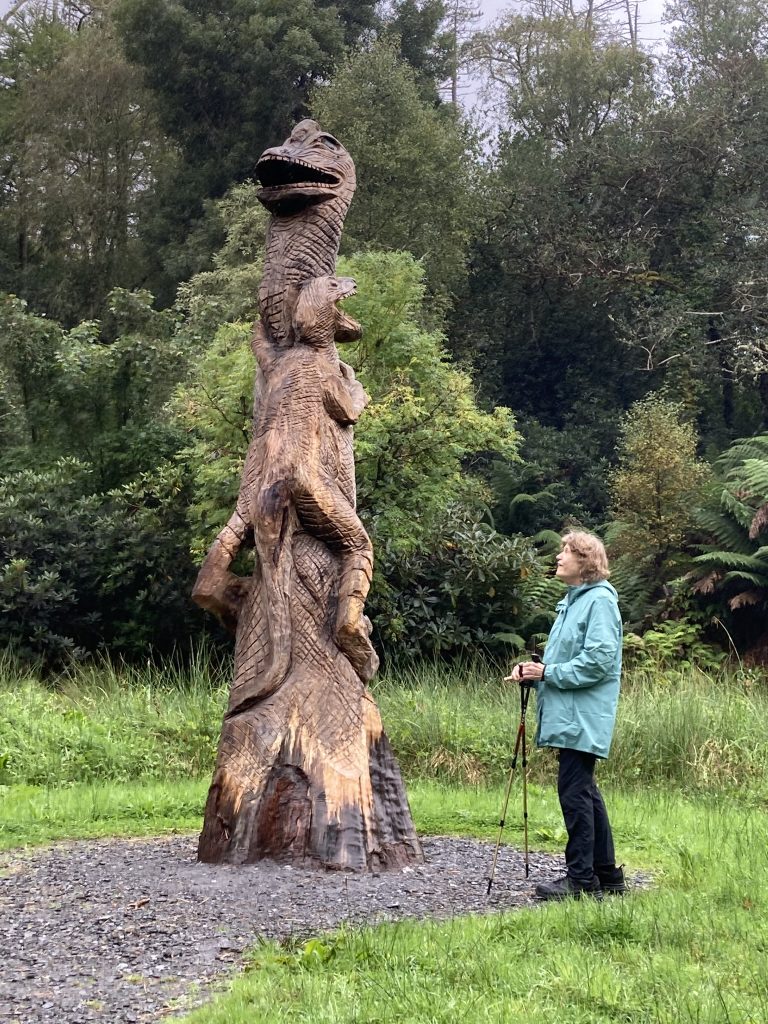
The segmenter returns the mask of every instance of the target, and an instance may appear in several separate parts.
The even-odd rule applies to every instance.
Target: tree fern
[[[768,435],[758,435],[752,438],[740,439],[734,442],[718,459],[716,464],[720,473],[727,473],[730,469],[737,468],[740,464],[749,459],[755,459],[768,462]]]
[[[727,486],[723,488],[720,500],[720,504],[723,511],[727,514],[742,527],[748,530],[754,515],[755,510],[751,506],[744,502],[738,494],[734,494]]]
[[[744,622],[744,638],[749,645],[755,643],[765,631],[765,610],[768,605],[768,546],[760,542],[768,528],[768,434],[735,442],[716,462],[719,485],[710,492],[710,499],[696,515],[697,526],[707,540],[699,546],[700,553],[694,560],[695,567],[689,578],[693,591],[724,603],[727,611],[738,613],[733,623]]]
[[[729,570],[734,569],[759,573],[763,571],[768,572],[768,559],[758,557],[756,554],[746,555],[731,551],[708,551],[693,558],[694,563],[709,567]]]
[[[752,458],[746,459],[740,468],[738,475],[738,482],[740,486],[746,486],[752,495],[756,497],[761,504],[768,500],[768,456],[765,461]],[[732,470],[728,477],[736,476],[736,472]]]
[[[551,559],[539,558],[536,562],[533,569],[521,583],[519,588],[520,618],[518,625],[519,631],[534,640],[541,642],[546,636],[555,617],[555,607],[565,592],[565,588],[561,581],[552,575]]]
[[[723,582],[733,581],[746,582],[751,584],[756,587],[763,589],[768,588],[768,563],[766,563],[764,573],[754,573],[744,570],[729,570],[723,577]]]

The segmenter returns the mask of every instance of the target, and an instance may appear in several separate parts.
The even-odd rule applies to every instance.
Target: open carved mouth
[[[270,190],[291,190],[302,187],[323,188],[331,188],[339,184],[340,178],[333,174],[322,170],[307,162],[273,154],[263,156],[257,163],[256,172],[263,187]]]
[[[361,337],[362,331],[361,324],[352,317],[338,304],[348,297],[356,294],[357,290],[355,280],[351,278],[336,278],[339,288],[336,298],[337,323],[335,340],[340,343],[355,341]]]
[[[348,297],[356,294],[357,290],[355,280],[351,278],[336,278],[338,285],[338,291],[336,301],[337,303]]]

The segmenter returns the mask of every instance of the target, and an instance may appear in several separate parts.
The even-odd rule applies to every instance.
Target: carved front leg
[[[340,363],[342,376],[330,376],[324,380],[323,389],[323,404],[329,415],[337,422],[345,426],[350,426],[356,423],[370,399],[360,383],[355,377],[353,370],[346,364]]]
[[[364,614],[364,604],[371,582],[373,566],[373,550],[369,537],[354,509],[336,484],[323,476],[303,477],[296,481],[296,507],[302,524],[308,532],[324,542],[340,556],[338,608],[336,619],[336,641],[362,679],[367,682],[378,668],[379,660],[370,641],[370,625]]]
[[[364,614],[365,601],[370,587],[373,569],[373,551],[368,535],[364,549],[343,553],[339,587],[339,605],[336,623],[336,640],[362,678],[366,683],[372,678],[379,666],[379,660],[370,641],[371,622]]]
[[[249,507],[250,497],[258,478],[259,456],[252,442],[247,452],[236,509],[212,545],[199,572],[192,594],[193,600],[200,606],[216,615],[230,632],[235,632],[240,609],[252,583],[251,579],[242,578],[231,572],[230,568],[251,529],[252,518]]]
[[[249,589],[251,581],[233,574],[229,569],[241,546],[248,530],[248,525],[237,510],[211,546],[200,570],[192,594],[193,600],[200,606],[214,613],[222,622],[227,629],[234,633],[240,609]]]

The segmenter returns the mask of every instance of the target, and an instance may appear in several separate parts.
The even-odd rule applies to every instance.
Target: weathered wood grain
[[[255,394],[253,435],[243,472],[237,507],[205,558],[192,597],[235,631],[235,669],[198,851],[200,860],[241,864],[265,858],[355,870],[396,868],[422,858],[400,773],[367,685],[379,666],[364,609],[373,567],[373,546],[356,512],[352,430],[368,400],[353,371],[340,360],[335,344],[358,339],[361,329],[338,304],[354,291],[354,281],[334,277],[341,227],[355,187],[354,166],[348,152],[313,121],[303,121],[282,147],[267,151],[259,161],[260,199],[272,213],[267,242],[267,259],[259,297],[261,319],[254,329],[253,348],[259,367]],[[249,579],[237,577],[231,563],[246,542],[255,547],[255,570]]]

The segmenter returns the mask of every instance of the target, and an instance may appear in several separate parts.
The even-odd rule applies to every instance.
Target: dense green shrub
[[[186,520],[186,484],[183,474],[173,465],[107,493],[92,493],[92,468],[74,460],[62,460],[46,471],[25,470],[0,479],[0,645],[11,647],[24,657],[41,658],[49,666],[105,648],[130,656],[143,657],[185,646],[192,630],[200,628],[202,619],[188,599],[195,573],[188,551]]]
[[[498,655],[521,648],[526,640],[519,632],[523,620],[534,624],[542,596],[529,584],[544,574],[533,544],[522,538],[506,538],[475,518],[467,508],[451,507],[429,543],[406,555],[385,541],[379,546],[377,575],[368,605],[384,651],[396,658],[456,654],[471,656],[479,649]]]
[[[684,617],[676,619],[667,619],[642,634],[627,632],[624,636],[624,657],[626,665],[648,670],[699,668],[704,671],[717,671],[727,657],[726,653],[705,641],[701,625]]]

